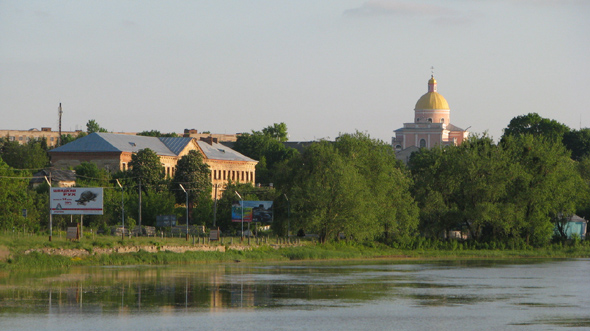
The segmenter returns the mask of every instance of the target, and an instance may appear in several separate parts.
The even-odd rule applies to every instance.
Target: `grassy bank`
[[[222,263],[276,261],[313,260],[376,259],[375,258],[425,260],[462,259],[566,258],[590,257],[590,246],[585,242],[574,245],[554,245],[546,248],[510,249],[482,249],[451,245],[436,247],[405,249],[397,249],[384,245],[372,243],[367,245],[343,242],[328,244],[321,244],[305,241],[297,245],[285,245],[284,240],[273,238],[258,241],[252,240],[249,246],[246,241],[240,243],[239,238],[225,238],[224,242],[206,243],[196,241],[194,245],[209,246],[224,245],[226,252],[202,251],[175,253],[163,249],[156,253],[142,251],[131,253],[91,254],[97,248],[105,248],[154,246],[158,247],[175,246],[193,246],[192,239],[188,241],[184,238],[135,238],[122,240],[111,236],[100,236],[84,238],[73,242],[55,237],[50,243],[46,237],[32,236],[21,237],[15,236],[0,236],[0,252],[5,251],[5,258],[0,261],[0,269],[59,268],[74,266],[109,265],[157,265],[203,263]],[[78,249],[85,250],[90,254],[72,257],[34,252],[24,254],[26,250],[43,248],[68,249]]]

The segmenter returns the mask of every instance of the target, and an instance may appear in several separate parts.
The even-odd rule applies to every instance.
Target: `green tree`
[[[551,221],[556,220],[559,215],[572,215],[580,204],[578,189],[585,185],[580,174],[575,168],[576,164],[570,159],[570,154],[561,142],[557,142],[551,139],[529,135],[525,135],[515,138],[506,139],[501,145],[510,157],[510,162],[518,165],[518,171],[512,180],[512,184],[507,194],[513,202],[515,207],[514,212],[515,220],[522,225],[522,231],[528,243],[535,245],[542,245],[548,242],[553,232],[554,225]]]
[[[563,142],[566,147],[571,151],[571,158],[578,161],[582,159],[590,157],[590,128],[585,128],[580,130],[572,130],[564,134],[563,138]]]
[[[2,159],[11,167],[19,169],[39,169],[49,165],[49,158],[47,152],[43,147],[41,142],[37,140],[29,140],[26,144],[22,145],[15,141],[4,142],[2,153]]]
[[[280,142],[284,142],[288,141],[288,138],[287,125],[283,122],[279,123],[275,123],[271,126],[262,129],[262,134],[277,140]]]
[[[110,186],[109,182],[111,179],[110,173],[105,169],[99,169],[95,163],[89,162],[83,162],[74,168],[77,178],[77,186],[99,186],[101,187]]]
[[[504,134],[502,138],[502,142],[507,136],[513,136],[517,137],[522,135],[529,134],[535,136],[543,136],[547,139],[561,142],[564,135],[565,134],[570,131],[570,128],[563,124],[553,120],[541,117],[538,113],[530,113],[528,114],[515,117],[511,120],[507,128],[504,129]]]
[[[246,133],[239,136],[233,149],[249,157],[259,161],[256,167],[257,181],[264,184],[274,183],[276,180],[275,174],[278,170],[283,165],[298,154],[297,150],[285,146],[281,141],[286,140],[287,133],[285,123],[280,123],[266,128],[261,131],[252,131],[252,133]]]
[[[174,133],[175,132],[169,133],[161,133],[160,131],[156,130],[152,130],[148,131],[144,131],[137,133],[137,135],[142,136],[161,137],[178,137],[178,134]]]
[[[87,135],[87,133],[85,132],[81,132],[76,135],[68,134],[62,134],[61,137],[61,145],[64,145],[83,137]]]
[[[209,166],[205,164],[202,156],[198,151],[192,150],[178,161],[173,179],[171,183],[171,188],[175,194],[177,203],[185,203],[186,199],[186,194],[179,186],[180,183],[188,193],[189,209],[189,214],[192,220],[192,213],[193,207],[197,201],[211,196],[211,179]]]
[[[97,132],[108,132],[108,130],[104,128],[103,128],[93,119],[92,119],[88,121],[86,125],[87,129],[87,133],[89,134]]]
[[[345,159],[331,143],[323,141],[315,143],[306,148],[301,157],[295,160],[293,179],[289,194],[291,198],[291,209],[300,226],[308,232],[318,233],[322,242],[335,239],[338,233],[343,232],[348,236],[353,236],[358,240],[374,239],[375,235],[380,232],[376,215],[370,211],[370,188],[363,183],[363,178],[357,169]]]
[[[0,159],[0,227],[5,230],[26,231],[36,230],[40,227],[38,220],[40,215],[35,202],[35,192],[28,190],[28,180],[25,173],[11,169],[5,162]],[[27,218],[23,217],[22,213],[22,209],[27,209],[28,213]]]
[[[129,174],[136,183],[141,183],[143,189],[145,193],[149,188],[157,190],[161,190],[164,182],[164,168],[161,164],[160,158],[155,152],[148,148],[145,148],[132,155],[132,159],[129,163],[130,171],[129,169]]]
[[[395,153],[389,144],[372,138],[368,135],[360,132],[353,134],[344,134],[338,137],[334,145],[348,164],[353,165],[362,177],[363,184],[369,188],[368,212],[373,213],[382,229],[383,236],[386,241],[395,240],[405,240],[416,233],[418,222],[418,215],[419,211],[416,203],[410,193],[411,180],[407,173],[403,172],[401,162],[396,159]]]

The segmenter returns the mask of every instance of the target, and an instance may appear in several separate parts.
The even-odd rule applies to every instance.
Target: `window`
[[[440,123],[445,123],[445,122],[444,118],[441,118],[440,121]]]
[[[420,148],[422,148],[426,147],[426,141],[425,139],[421,139],[420,142]]]
[[[395,146],[395,150],[397,151],[401,151],[402,150],[402,146],[398,144],[398,145]]]
[[[428,118],[427,122],[430,123],[432,123],[432,121],[433,123],[432,118]]]
[[[420,118],[416,118],[415,122],[416,120],[416,123],[420,122]]]

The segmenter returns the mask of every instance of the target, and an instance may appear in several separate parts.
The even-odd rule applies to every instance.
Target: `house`
[[[35,173],[29,183],[31,187],[35,188],[46,182],[45,176],[49,181],[50,179],[52,187],[71,187],[75,186],[76,182],[76,175],[75,171],[71,170],[65,170],[53,167],[47,168]]]
[[[159,157],[167,177],[174,177],[177,161],[192,150],[200,152],[211,171],[211,181],[214,188],[212,194],[216,192],[219,198],[228,181],[255,184],[255,167],[258,162],[237,152],[219,143],[216,138],[208,137],[198,140],[191,137],[154,137],[107,133],[93,133],[84,137],[49,151],[52,165],[57,168],[69,168],[74,167],[84,162],[91,162],[111,172],[128,170],[132,155],[143,149],[148,148],[155,152]]]

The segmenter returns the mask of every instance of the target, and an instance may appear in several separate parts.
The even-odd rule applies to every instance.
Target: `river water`
[[[297,330],[575,330],[590,329],[590,259],[570,259],[566,260],[521,260],[429,262],[390,261],[306,262],[278,264],[230,264],[170,266],[94,267],[42,272],[0,272],[0,330]]]

